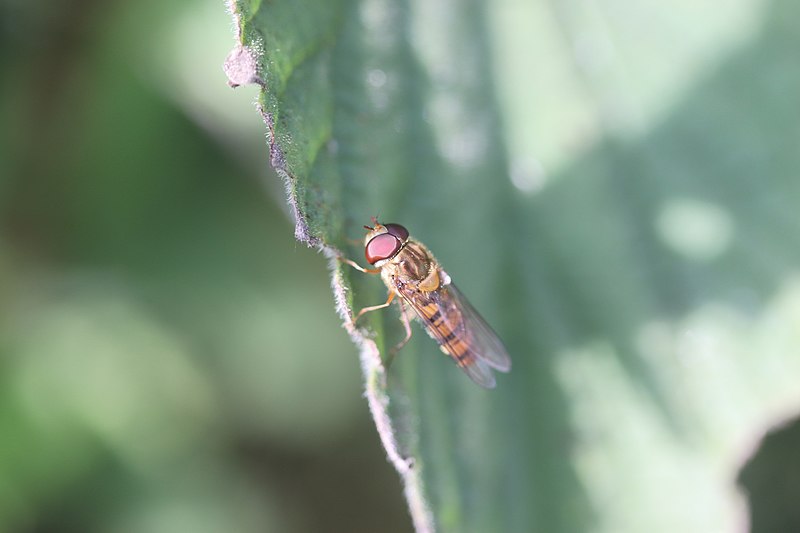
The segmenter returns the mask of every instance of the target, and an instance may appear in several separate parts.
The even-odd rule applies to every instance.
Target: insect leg
[[[353,261],[340,256],[338,256],[337,259],[342,262],[347,264],[360,271],[365,273],[374,274],[380,273],[380,268],[370,269],[366,269],[362,267],[358,264]]]
[[[409,341],[412,335],[412,330],[410,325],[410,321],[407,313],[407,309],[402,299],[400,300],[401,316],[401,320],[403,324],[405,331],[406,335],[404,339],[399,342],[395,347],[393,347],[390,353],[397,354]]]
[[[401,319],[404,326],[406,335],[404,339],[395,346],[389,350],[388,358],[384,363],[384,369],[388,370],[398,352],[405,346],[412,336],[412,332],[408,316],[406,307],[402,299],[398,300],[400,304]]]
[[[388,307],[391,303],[396,295],[392,290],[389,294],[387,301],[383,304],[372,306],[362,308],[357,314],[353,320],[354,325],[362,315],[368,312]]]

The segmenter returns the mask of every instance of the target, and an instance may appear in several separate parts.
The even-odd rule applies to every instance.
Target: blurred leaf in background
[[[262,122],[253,109],[254,89],[229,90],[221,66],[231,42],[230,21],[221,2],[83,2],[5,1],[0,8],[0,531],[209,532],[410,531],[397,479],[386,462],[363,406],[357,360],[334,312],[323,258],[292,241],[279,179],[269,172]]]
[[[478,389],[439,354],[434,343],[418,333],[385,377],[377,360],[402,334],[395,312],[373,313],[352,336],[360,347],[373,413],[391,458],[404,480],[417,531],[490,532],[736,532],[748,528],[745,495],[736,485],[738,471],[767,429],[800,411],[800,281],[800,181],[800,61],[800,6],[787,0],[737,0],[722,7],[703,3],[475,1],[234,1],[234,14],[241,31],[236,57],[260,61],[258,75],[265,83],[260,102],[268,123],[273,163],[286,180],[298,213],[298,237],[326,245],[328,253],[359,257],[364,249],[350,244],[370,215],[404,224],[436,253],[446,269],[507,341],[515,366],[492,393]],[[334,287],[353,309],[383,302],[382,284],[351,270],[334,269]]]

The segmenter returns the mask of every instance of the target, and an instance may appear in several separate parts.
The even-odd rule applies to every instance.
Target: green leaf
[[[297,220],[296,237],[335,255],[361,259],[360,228],[373,215],[406,225],[436,256],[506,342],[515,365],[492,392],[479,389],[457,370],[417,326],[412,340],[385,374],[379,360],[403,334],[396,310],[372,313],[355,329],[349,317],[352,310],[384,301],[381,282],[331,261],[334,291],[348,330],[360,348],[369,403],[388,455],[402,476],[417,531],[731,531],[741,527],[746,511],[734,481],[739,464],[765,429],[800,409],[800,340],[799,223],[800,122],[800,70],[793,54],[800,44],[800,8],[786,0],[768,3],[740,0],[721,14],[694,3],[537,4],[520,0],[468,1],[268,1],[232,3],[240,40],[226,65],[232,80],[262,83],[261,110],[268,126],[272,163],[285,180]]]

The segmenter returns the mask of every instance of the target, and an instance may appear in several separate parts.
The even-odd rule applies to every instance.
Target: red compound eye
[[[374,264],[378,261],[388,259],[395,255],[399,251],[402,246],[401,242],[396,236],[391,233],[384,233],[372,238],[367,244],[365,248],[365,255],[366,259],[370,264]]]
[[[403,244],[409,238],[409,232],[403,225],[393,223],[389,223],[384,225],[388,233],[393,235],[399,239]]]

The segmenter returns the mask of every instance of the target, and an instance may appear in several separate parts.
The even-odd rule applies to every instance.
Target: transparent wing
[[[502,342],[457,288],[452,283],[427,293],[397,280],[395,284],[397,292],[417,314],[429,335],[437,341],[440,346],[473,381],[486,388],[494,388],[496,382],[491,368],[507,373],[511,366],[510,358]]]
[[[464,326],[470,338],[472,347],[477,357],[496,370],[503,372],[509,372],[511,368],[511,359],[503,343],[499,337],[489,325],[475,309],[457,287],[451,283],[445,288],[457,302],[462,314]]]

